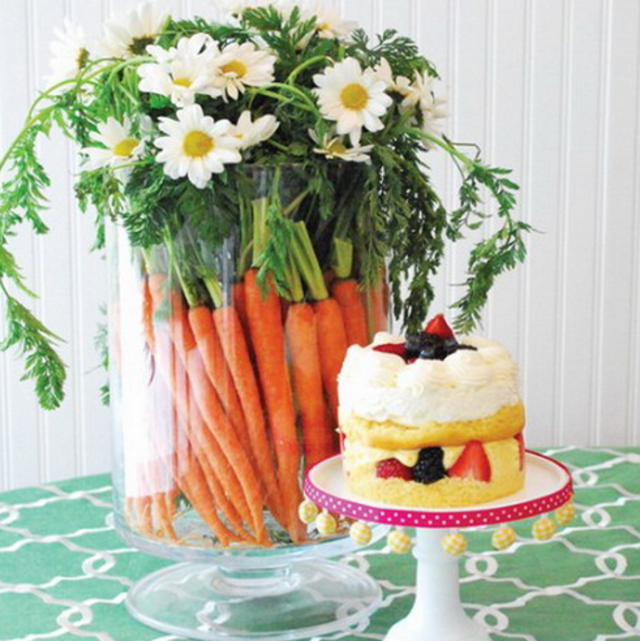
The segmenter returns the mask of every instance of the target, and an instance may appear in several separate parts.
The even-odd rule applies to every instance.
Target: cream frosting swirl
[[[384,343],[403,343],[405,338],[386,333],[377,334],[371,346],[365,347],[351,346],[339,377],[340,411],[342,416],[355,415],[368,420],[381,421],[390,420],[410,427],[422,425],[430,421],[446,422],[470,420],[492,415],[502,407],[512,405],[519,401],[518,382],[518,369],[507,350],[499,344],[486,338],[467,337],[462,340],[462,344],[473,346],[476,350],[458,350],[443,361],[420,359],[408,364],[399,356],[376,351],[373,347]]]

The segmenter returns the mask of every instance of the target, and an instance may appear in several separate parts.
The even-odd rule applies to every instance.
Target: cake
[[[519,394],[518,369],[507,350],[497,342],[485,338],[468,336],[458,340],[440,314],[428,324],[424,332],[405,337],[379,332],[370,346],[350,346],[339,377],[340,429],[346,485],[352,494],[372,501],[411,507],[460,507],[478,504],[506,496],[519,490],[524,485],[524,408]]]

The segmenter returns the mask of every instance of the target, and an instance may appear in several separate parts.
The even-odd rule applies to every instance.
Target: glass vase
[[[143,231],[158,241],[141,247],[135,243],[141,229],[108,225],[107,240],[110,280],[109,325],[110,393],[114,427],[114,515],[116,528],[124,539],[152,554],[189,563],[147,579],[131,593],[128,605],[135,616],[159,629],[204,638],[293,639],[343,628],[367,615],[379,601],[379,588],[354,568],[319,565],[317,559],[351,551],[356,547],[347,536],[350,523],[335,515],[323,531],[299,518],[304,473],[314,464],[339,452],[337,376],[349,345],[365,344],[388,324],[387,290],[383,270],[375,283],[362,288],[354,220],[359,207],[358,182],[365,179],[362,168],[339,165],[331,175],[331,201],[315,192],[313,180],[302,166],[237,168],[225,193],[184,193],[177,208],[163,212],[164,228]],[[309,607],[318,608],[318,588],[300,592],[301,586],[317,584],[320,576],[325,603],[310,627]],[[171,600],[177,586],[191,586],[185,600]],[[224,625],[210,613],[224,603]],[[208,623],[202,624],[202,609],[209,608]]]

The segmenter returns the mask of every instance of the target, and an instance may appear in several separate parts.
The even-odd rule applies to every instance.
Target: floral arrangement
[[[33,379],[41,406],[56,409],[64,397],[65,368],[56,351],[57,336],[34,316],[18,296],[32,296],[9,249],[10,241],[21,223],[29,223],[37,234],[45,233],[47,173],[37,157],[37,142],[56,126],[78,144],[81,164],[76,191],[82,210],[95,206],[96,248],[104,248],[106,228],[112,223],[124,231],[140,262],[146,336],[152,357],[161,365],[163,334],[186,359],[178,334],[186,327],[205,367],[203,388],[193,392],[206,405],[220,378],[210,351],[216,330],[221,346],[245,344],[243,353],[221,354],[243,402],[253,402],[271,425],[272,444],[265,442],[264,426],[248,425],[247,439],[273,452],[277,464],[229,454],[231,463],[244,471],[238,494],[247,498],[251,540],[260,540],[261,518],[253,508],[263,484],[290,486],[281,505],[266,504],[296,541],[299,444],[279,451],[277,443],[296,440],[295,414],[325,430],[304,442],[307,464],[333,451],[337,418],[336,377],[348,344],[368,342],[373,332],[387,327],[387,284],[396,316],[413,332],[426,318],[434,293],[430,280],[440,266],[447,239],[455,241],[484,224],[489,215],[481,210],[483,191],[494,200],[499,225],[471,250],[464,292],[455,304],[457,330],[467,332],[476,325],[496,276],[525,259],[524,235],[530,228],[512,216],[517,188],[504,168],[489,166],[443,134],[444,101],[435,95],[436,69],[411,40],[389,29],[375,40],[328,8],[272,0],[231,2],[228,21],[221,24],[199,17],[181,21],[163,13],[158,4],[148,2],[106,25],[102,39],[93,46],[80,28],[67,22],[53,45],[51,86],[35,100],[22,131],[0,161],[4,179],[0,200],[0,288],[6,300],[8,331],[3,349],[15,346],[25,355],[25,378]],[[462,174],[458,207],[448,212],[431,182],[426,153],[446,152]],[[233,409],[221,395],[219,422],[233,422]],[[283,363],[285,350],[312,360],[290,363],[292,383]],[[222,542],[238,539],[217,526],[211,525]],[[233,256],[233,274],[224,269],[222,255]],[[310,361],[317,365],[311,380],[303,375]],[[253,408],[242,406],[247,425]],[[251,463],[262,477],[252,482]],[[227,446],[241,450],[234,435]]]

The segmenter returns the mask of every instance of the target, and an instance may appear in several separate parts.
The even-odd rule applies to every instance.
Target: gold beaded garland
[[[371,542],[372,536],[372,531],[369,525],[361,521],[357,521],[352,524],[350,528],[350,537],[353,542],[361,546],[366,546]]]
[[[574,519],[576,511],[575,506],[571,503],[567,503],[567,504],[557,509],[555,513],[555,519],[558,524],[563,525],[567,525]]]
[[[532,532],[534,538],[541,541],[545,541],[552,538],[556,531],[556,525],[549,517],[542,517],[534,524]]]
[[[313,523],[316,519],[318,515],[319,511],[316,505],[307,499],[300,504],[298,511],[298,514],[301,521],[307,525]]]
[[[395,529],[387,536],[387,544],[392,552],[398,554],[406,554],[411,550],[412,544],[412,539],[403,529]]]
[[[337,528],[337,524],[336,520],[332,515],[325,511],[324,511],[316,518],[316,526],[320,535],[325,536],[329,536],[336,533]]]
[[[457,557],[464,553],[467,547],[467,543],[465,538],[460,532],[452,532],[443,537],[441,544],[444,551],[451,556]]]
[[[502,526],[495,531],[492,536],[492,544],[495,549],[502,550],[509,548],[515,541],[517,537],[515,530],[509,526]]]

